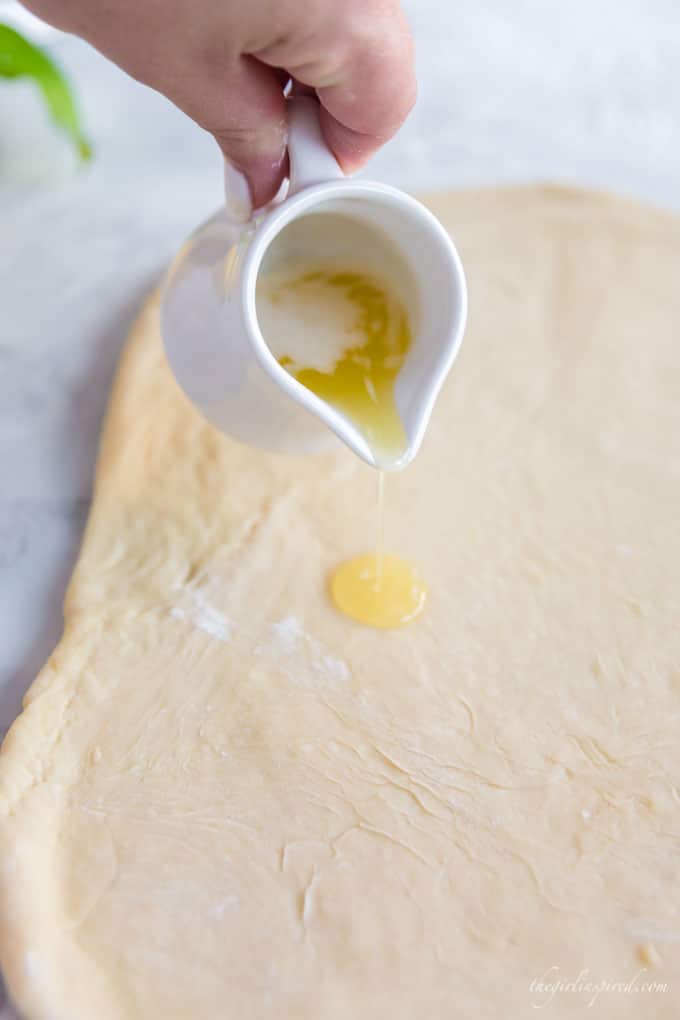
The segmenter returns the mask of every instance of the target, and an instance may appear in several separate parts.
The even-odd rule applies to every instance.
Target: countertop
[[[221,163],[216,145],[164,99],[134,82],[79,40],[55,34],[45,39],[75,84],[96,158],[85,168],[76,168],[68,146],[52,131],[30,84],[0,84],[0,735],[17,715],[23,694],[59,638],[63,595],[87,517],[100,425],[119,351],[138,307],[187,233],[221,202]],[[417,41],[420,101],[404,130],[372,161],[370,175],[412,190],[549,180],[606,188],[680,210],[680,8],[675,0],[576,0],[569,4],[495,0],[406,0]]]

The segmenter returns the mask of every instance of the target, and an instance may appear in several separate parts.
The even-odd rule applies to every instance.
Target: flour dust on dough
[[[63,639],[26,696],[25,709],[7,736],[0,762],[0,959],[12,996],[28,1020],[449,1020],[541,1016],[670,1019],[680,1013],[680,544],[679,221],[662,213],[605,197],[550,188],[441,196],[430,203],[460,245],[471,288],[468,336],[416,463],[390,481],[386,545],[418,566],[431,591],[426,614],[401,632],[373,632],[336,613],[327,594],[329,572],[372,544],[375,475],[346,451],[308,460],[276,457],[237,445],[204,423],[179,392],[162,357],[156,298],[143,310],[121,364],[101,447],[93,509],[67,598]],[[583,991],[538,992],[539,980],[575,981],[585,969],[593,982],[665,982],[665,991],[603,991],[590,1011]]]

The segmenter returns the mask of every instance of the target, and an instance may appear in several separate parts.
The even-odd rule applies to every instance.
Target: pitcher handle
[[[324,139],[319,122],[319,103],[315,98],[304,96],[297,96],[289,100],[289,132],[288,149],[290,166],[289,175],[289,197],[310,186],[342,178],[344,174]]]

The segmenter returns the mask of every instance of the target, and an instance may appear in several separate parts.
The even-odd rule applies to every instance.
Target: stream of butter
[[[395,402],[394,385],[413,340],[407,311],[400,300],[373,274],[346,267],[314,264],[302,267],[298,264],[264,274],[258,282],[258,318],[264,338],[281,365],[297,380],[347,417],[363,435],[379,463],[395,462],[404,451],[408,440]],[[331,596],[337,608],[350,617],[372,626],[386,628],[400,627],[419,614],[425,603],[426,589],[413,567],[399,558],[384,552],[384,472],[380,472],[378,507],[378,539],[375,552],[348,560],[339,567],[331,579]]]
[[[331,578],[331,595],[335,604],[343,613],[365,624],[384,629],[391,629],[403,626],[418,616],[424,607],[427,595],[427,589],[415,567],[398,557],[384,552],[385,491],[386,473],[379,472],[379,483],[376,552],[355,557],[341,564]]]

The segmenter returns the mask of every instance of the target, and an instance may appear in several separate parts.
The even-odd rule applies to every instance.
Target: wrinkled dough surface
[[[122,361],[102,442],[93,508],[66,602],[64,638],[28,693],[25,709],[5,740],[0,768],[0,955],[12,995],[29,1020],[401,1020],[532,1016],[567,1017],[587,1008],[587,994],[531,990],[534,978],[575,980],[585,968],[593,981],[628,981],[638,973],[669,985],[664,993],[603,992],[587,1016],[675,1018],[680,1010],[680,633],[678,622],[680,472],[679,221],[659,212],[600,196],[552,188],[440,196],[431,203],[459,244],[470,283],[471,322],[461,356],[442,394],[420,456],[387,487],[387,547],[417,563],[431,590],[426,614],[403,632],[364,629],[334,612],[327,595],[328,574],[342,559],[372,548],[376,476],[346,451],[311,460],[279,458],[239,446],[206,425],[179,392],[162,357],[156,298],[142,312]]]

